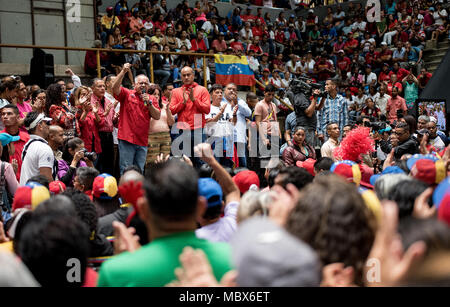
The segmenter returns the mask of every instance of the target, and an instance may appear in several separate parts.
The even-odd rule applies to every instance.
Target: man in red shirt
[[[197,33],[197,38],[191,40],[191,50],[194,51],[201,50],[206,53],[207,51],[206,45],[204,41],[204,31],[201,29],[199,29]]]
[[[391,71],[389,75],[396,74],[397,76],[397,80],[398,80],[402,81],[405,77],[409,75],[410,72],[408,70],[401,68],[398,62],[395,62],[393,66],[393,70]]]
[[[370,44],[369,51],[365,56],[366,64],[371,65],[375,73],[378,70],[376,69],[381,69],[381,67],[380,63],[377,62],[377,60],[380,56],[380,53],[376,51],[375,50],[375,46]]]
[[[398,119],[397,116],[397,112],[398,110],[402,110],[403,114],[406,115],[407,109],[406,103],[404,99],[398,95],[399,93],[398,89],[394,86],[392,90],[392,96],[388,101],[386,108],[386,111],[388,119],[391,123]]]
[[[252,27],[252,31],[253,37],[259,36],[257,37],[262,37],[263,31],[263,30],[260,19],[256,19],[255,24],[256,22],[255,26]]]
[[[350,71],[351,67],[351,61],[347,56],[346,58],[345,53],[343,50],[339,50],[338,52],[337,61],[336,60],[337,67],[340,71],[341,72],[341,76],[346,76],[346,74]]]
[[[222,32],[220,32],[217,39],[216,39],[212,42],[211,46],[215,51],[216,52],[223,52],[227,49],[227,45],[225,40],[224,39],[224,33]]]
[[[253,43],[249,44],[247,48],[247,52],[251,50],[253,50],[255,52],[255,56],[259,57],[262,56],[263,52],[261,46],[260,48],[259,37],[257,36],[253,38]]]
[[[135,85],[134,90],[129,90],[120,86],[126,73],[127,74],[131,67],[131,63],[125,63],[122,70],[113,83],[113,90],[114,96],[120,103],[120,113],[118,134],[120,158],[120,174],[122,175],[125,168],[130,165],[135,165],[139,167],[143,174],[147,153],[149,127],[151,118],[158,120],[160,117],[160,110],[157,101],[147,94],[150,84],[147,76],[141,74],[135,78]]]
[[[419,83],[419,87],[422,91],[424,89],[431,78],[432,76],[432,74],[427,71],[425,67],[422,67],[421,70],[420,74],[417,79],[418,79]]]
[[[230,47],[234,50],[239,50],[243,52],[244,51],[244,47],[242,43],[241,41],[240,43],[240,37],[238,32],[236,32],[233,34],[234,40],[233,38],[233,42],[230,43]]]
[[[381,84],[384,82],[389,82],[390,80],[390,75],[389,64],[385,63],[384,63],[382,67],[382,70],[379,75],[378,79],[378,83]]]
[[[327,55],[326,52],[324,52],[318,62],[314,65],[314,70],[317,75],[318,82],[319,81],[325,81],[331,78],[335,75],[335,71],[332,64],[328,61]]]
[[[249,21],[254,21],[256,17],[257,16],[252,15],[251,12],[251,8],[248,7],[246,10],[246,14],[241,16],[240,16],[242,21],[244,22],[244,23],[248,21],[251,22]]]
[[[358,48],[359,44],[358,40],[355,39],[353,35],[353,32],[349,32],[347,38],[347,40],[344,46],[344,49],[347,55],[351,55],[353,54],[355,49]]]
[[[210,94],[206,88],[194,82],[195,74],[191,67],[186,66],[181,70],[182,86],[173,90],[170,105],[170,110],[173,115],[178,115],[177,129],[179,130],[179,134],[172,144],[172,154],[176,156],[186,155],[191,159],[195,167],[199,167],[202,163],[198,157],[194,157],[194,153],[193,148],[204,141],[203,129],[206,122],[205,115],[209,114],[211,105]]]
[[[379,58],[378,57],[377,61],[379,64],[384,63],[390,64],[392,61],[392,57],[393,53],[388,47],[386,42],[382,42],[381,45],[381,50]]]
[[[0,131],[0,133],[7,133],[13,136],[18,136],[21,138],[17,141],[9,144],[3,148],[2,161],[7,161],[13,165],[13,168],[17,166],[16,177],[19,182],[22,163],[22,152],[25,145],[30,138],[28,132],[20,131],[19,128],[20,115],[19,110],[16,105],[11,104],[7,104],[1,111],[1,118],[4,124],[5,128],[4,130]]]

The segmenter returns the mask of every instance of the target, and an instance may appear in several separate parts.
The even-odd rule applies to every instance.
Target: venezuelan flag
[[[255,81],[254,74],[250,68],[248,61],[246,56],[239,57],[234,55],[225,55],[219,54],[215,56],[216,78],[216,83],[226,85],[230,83],[234,83],[237,85],[251,86],[255,85]]]

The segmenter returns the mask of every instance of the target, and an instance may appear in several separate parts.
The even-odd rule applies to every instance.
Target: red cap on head
[[[61,181],[54,181],[49,184],[49,192],[50,190],[51,194],[56,195],[61,193],[65,191],[66,189],[66,185]]]
[[[304,161],[297,161],[296,164],[297,167],[306,169],[312,176],[315,176],[314,165],[316,161],[316,160],[310,158]]]
[[[258,175],[253,171],[247,170],[239,172],[237,175],[236,174],[233,178],[234,183],[238,186],[239,189],[242,194],[246,193],[250,188],[252,185],[256,185],[259,189],[260,183]]]

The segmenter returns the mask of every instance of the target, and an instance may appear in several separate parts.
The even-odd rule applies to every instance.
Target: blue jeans
[[[120,174],[122,175],[126,167],[130,165],[135,165],[139,167],[143,174],[147,153],[147,146],[141,146],[119,139],[119,143],[118,147],[120,154],[120,163],[119,161],[120,169]]]

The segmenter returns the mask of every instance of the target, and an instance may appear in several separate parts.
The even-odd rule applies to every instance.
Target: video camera
[[[324,86],[320,84],[312,82],[313,81],[309,78],[305,77],[299,77],[297,78],[292,80],[290,84],[291,91],[292,91],[294,95],[299,93],[303,93],[306,97],[314,96],[319,97],[327,97],[327,93]],[[319,89],[320,91],[319,95],[314,95],[313,92],[314,89]]]

